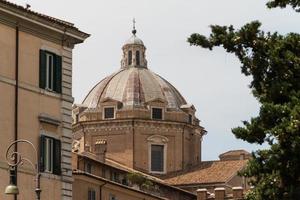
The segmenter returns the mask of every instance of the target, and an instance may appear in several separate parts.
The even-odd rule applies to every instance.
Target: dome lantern
[[[132,35],[125,43],[122,48],[123,52],[123,56],[121,62],[121,68],[128,68],[132,67],[141,68],[147,68],[147,61],[145,57],[145,54],[146,48],[144,45],[143,41],[136,36],[137,30],[136,32],[135,25],[135,19],[133,19],[133,26]]]

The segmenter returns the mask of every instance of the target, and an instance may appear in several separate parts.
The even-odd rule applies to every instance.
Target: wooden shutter
[[[45,170],[45,136],[42,135],[40,138],[40,156],[39,167],[41,172],[44,172]]]
[[[62,81],[62,57],[57,55],[55,55],[54,58],[55,58],[54,73],[54,89],[57,93],[61,93]]]
[[[40,62],[39,71],[39,87],[43,89],[45,89],[46,85],[46,54],[44,50],[40,50],[40,57],[39,64]]]
[[[53,143],[53,173],[57,175],[61,175],[61,142],[60,140],[52,139],[54,140]]]

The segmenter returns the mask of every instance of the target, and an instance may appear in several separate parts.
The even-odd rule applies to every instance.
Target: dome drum
[[[198,126],[200,121],[190,112],[184,111],[169,111],[164,104],[159,103],[155,102],[155,103],[152,102],[143,107],[135,107],[134,109],[130,109],[122,107],[122,103],[115,101],[109,101],[109,102],[102,103],[100,107],[92,109],[90,108],[80,108],[77,113],[78,115],[78,121],[90,121],[113,120],[111,119],[120,120],[133,119],[150,120],[176,122],[182,123],[186,123]],[[157,108],[162,109],[162,119],[153,119],[152,114],[152,108]],[[104,116],[105,108],[114,108],[114,117],[106,119]],[[74,106],[73,112],[78,108]],[[191,116],[193,120],[190,119]]]

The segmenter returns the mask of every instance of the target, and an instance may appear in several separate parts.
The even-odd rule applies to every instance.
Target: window
[[[128,65],[131,65],[132,63],[132,51],[129,51],[128,54]]]
[[[85,171],[89,173],[92,173],[92,167],[91,163],[86,163],[85,166]]]
[[[139,51],[136,51],[136,65],[140,65],[140,55]]]
[[[106,178],[106,172],[105,168],[102,168],[102,177],[105,178]]]
[[[111,175],[111,180],[115,182],[119,182],[119,174],[117,172],[113,172],[112,170]]]
[[[188,119],[190,124],[192,124],[193,120],[193,117],[190,113],[189,115],[189,119]]]
[[[116,196],[112,194],[109,194],[109,200],[117,200]]]
[[[151,171],[154,172],[164,172],[164,145],[151,145]]]
[[[49,138],[45,138],[45,154],[44,161],[45,171],[47,172],[51,172],[52,174],[53,168],[53,140]]]
[[[126,178],[123,178],[121,182],[122,184],[128,186],[128,182]]]
[[[47,136],[43,136],[42,134],[41,138],[40,153],[40,170],[43,172],[54,173],[52,174],[60,175],[61,173],[61,144],[60,140],[55,139]]]
[[[39,84],[40,88],[45,89],[59,93],[61,93],[62,72],[62,57],[50,52],[44,50],[40,50],[40,61]]]
[[[115,111],[114,107],[107,107],[105,108],[104,109],[104,119],[114,119],[115,117]]]
[[[76,120],[75,123],[78,123],[79,121],[79,114],[76,114],[75,116]]]
[[[88,192],[88,200],[96,200],[96,193],[94,189],[89,189]]]
[[[157,119],[161,120],[163,117],[162,108],[152,108],[152,119]]]

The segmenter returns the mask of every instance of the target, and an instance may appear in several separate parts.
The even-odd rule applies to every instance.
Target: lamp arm
[[[24,162],[25,161],[29,163],[32,166],[36,173],[37,175],[39,172],[39,165],[38,154],[37,150],[33,144],[33,143],[27,140],[21,139],[20,139],[11,143],[8,147],[6,153],[6,160],[9,167],[14,168],[18,166],[18,165],[22,165]],[[13,151],[13,152],[10,151],[14,145],[18,145],[16,144],[21,143],[29,144],[32,148],[34,151],[35,155],[36,165],[34,165],[32,161],[25,157],[24,158],[20,152]]]

